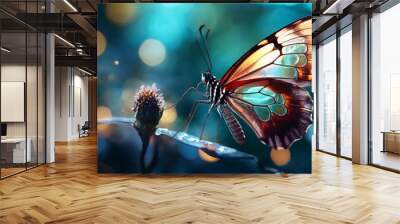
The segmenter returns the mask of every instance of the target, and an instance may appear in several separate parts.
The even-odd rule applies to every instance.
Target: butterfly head
[[[207,71],[208,72],[203,72],[202,75],[201,79],[204,84],[206,84],[216,79],[216,77],[211,74],[211,73]]]

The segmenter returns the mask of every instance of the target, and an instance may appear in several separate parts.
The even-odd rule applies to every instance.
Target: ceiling
[[[96,8],[98,3],[121,2],[134,2],[136,1],[118,0],[49,0],[46,6],[46,0],[36,0],[32,1],[20,0],[1,0],[0,5],[0,22],[3,34],[2,37],[2,46],[6,46],[12,48],[15,55],[21,54],[25,54],[25,39],[24,34],[26,27],[29,31],[36,32],[55,32],[60,38],[55,38],[56,50],[56,65],[62,65],[79,66],[95,72],[96,68],[96,37],[97,15]],[[272,0],[267,1],[255,0],[254,2],[309,2],[313,3],[313,36],[317,36],[346,14],[356,14],[374,6],[382,4],[385,0],[303,0],[282,1]],[[36,48],[35,43],[30,43],[30,38],[28,38],[28,46],[27,50],[28,54],[34,53]],[[172,2],[171,0],[155,0],[155,2]],[[237,0],[232,2],[248,2],[250,1]],[[200,0],[199,2],[210,2],[210,0]],[[213,2],[223,2],[222,0],[212,1]],[[174,2],[189,2],[180,0]],[[154,2],[146,0],[140,2]]]

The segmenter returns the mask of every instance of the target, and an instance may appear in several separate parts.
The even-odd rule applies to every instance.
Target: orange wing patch
[[[311,80],[312,76],[311,72],[312,50],[312,23],[311,19],[304,19],[295,22],[259,42],[257,45],[252,48],[231,67],[221,80],[221,82],[227,85],[229,83],[240,80],[247,80],[257,78],[272,78],[295,79],[306,81]]]

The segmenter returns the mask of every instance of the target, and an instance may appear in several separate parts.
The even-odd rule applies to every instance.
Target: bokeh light
[[[287,165],[291,158],[291,153],[289,149],[271,149],[271,154],[270,152],[271,159],[275,165],[280,166],[282,166]]]
[[[108,81],[114,81],[116,78],[117,77],[113,74],[110,74],[106,76]]]
[[[103,106],[99,106],[97,109],[97,116],[99,121],[104,120],[106,120],[112,118],[112,114],[111,110],[107,107]]]
[[[219,159],[215,157],[210,155],[204,151],[200,148],[198,150],[198,154],[200,157],[202,159],[207,162],[215,162],[219,161]],[[215,144],[206,144],[205,147],[206,149],[211,151],[215,151],[217,148]]]
[[[174,123],[177,118],[177,113],[175,107],[173,107],[166,110],[164,110],[162,117],[160,121],[160,126],[163,127],[167,127]],[[167,108],[169,104],[167,103],[166,103],[167,107],[166,105]]]
[[[139,49],[139,56],[142,61],[146,64],[150,66],[155,66],[161,64],[164,60],[166,55],[166,51],[164,46],[160,41],[153,39],[146,39],[141,45]]]
[[[109,125],[105,124],[98,124],[97,129],[98,134],[105,136],[111,136],[112,134],[112,130],[111,130]]]
[[[198,154],[200,157],[202,159],[207,162],[215,162],[219,161],[219,159],[208,154],[202,150],[200,149],[198,149]]]
[[[121,96],[122,106],[122,112],[124,116],[125,117],[129,117],[133,116],[132,108],[133,106],[135,93],[132,88],[126,87],[122,92]]]
[[[106,4],[105,9],[107,18],[112,22],[118,25],[122,25],[126,23],[131,21],[131,20],[135,14],[135,8],[134,4],[124,3],[120,3],[116,4]]]
[[[107,41],[105,37],[101,32],[97,31],[97,56],[98,56],[102,55],[105,50],[107,45]]]

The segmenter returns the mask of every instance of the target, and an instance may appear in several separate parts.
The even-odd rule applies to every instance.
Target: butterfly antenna
[[[205,39],[208,40],[208,37],[211,30],[209,29],[208,28]]]
[[[208,42],[208,38],[210,31],[210,29],[208,29],[206,35],[204,39],[204,42],[206,50],[208,60],[211,68],[210,70],[211,72],[213,65],[212,67],[212,62],[209,51]]]
[[[209,52],[208,41],[208,37],[210,30],[211,29],[208,29],[205,36],[203,32],[202,31],[201,29],[201,35],[205,49],[206,54],[210,68],[210,72],[212,69],[212,64]]]
[[[210,66],[206,56],[206,54],[202,46],[202,44],[200,40],[197,40],[199,48],[200,48],[202,55],[204,61],[206,62],[208,71],[210,71]]]
[[[203,53],[203,57],[204,57],[207,63],[209,72],[211,72],[212,68],[212,65],[209,52],[207,43],[208,35],[210,31],[210,30],[207,31],[206,36],[206,37],[204,36],[203,29],[205,26],[204,24],[199,27],[199,31],[202,43],[201,46],[205,46],[203,47],[201,47]]]

